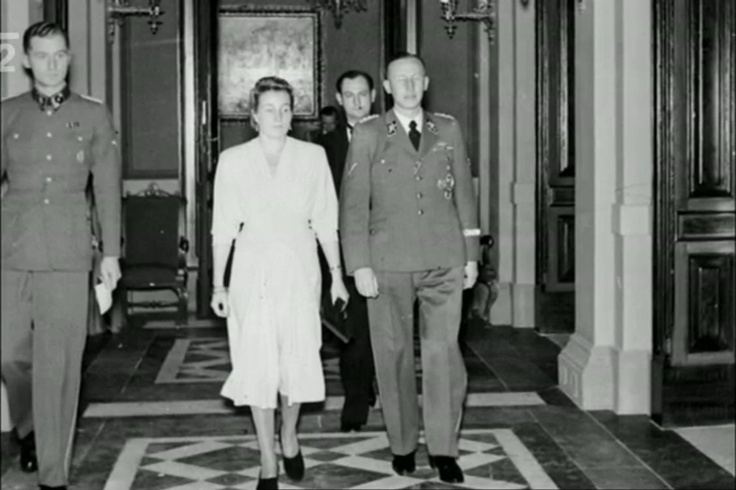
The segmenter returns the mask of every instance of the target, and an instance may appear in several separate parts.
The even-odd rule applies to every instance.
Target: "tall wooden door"
[[[536,3],[537,27],[536,67],[537,102],[536,117],[537,151],[537,234],[536,238],[537,280],[538,287],[535,324],[540,331],[574,331],[574,323],[575,206],[574,81],[574,50],[575,0],[547,0]]]
[[[655,320],[653,379],[653,417],[664,425],[686,425],[734,419],[734,336],[736,328],[736,275],[734,217],[736,189],[735,101],[736,7],[732,0],[655,0],[655,110],[656,156],[654,242],[654,292]]]
[[[196,184],[197,204],[196,219],[198,268],[197,297],[197,313],[199,317],[211,316],[210,301],[212,281],[212,254],[210,228],[211,226],[213,183],[217,157],[219,153],[219,126],[217,116],[217,44],[218,8],[219,2],[215,1],[206,2],[194,1],[193,5],[195,12],[194,20],[195,42],[195,96],[197,101],[196,116],[197,152],[196,169]]]

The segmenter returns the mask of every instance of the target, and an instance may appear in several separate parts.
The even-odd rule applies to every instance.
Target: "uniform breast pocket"
[[[70,128],[66,136],[66,145],[68,145],[69,156],[71,160],[77,164],[83,165],[91,162],[91,155],[92,139],[93,135],[91,131],[85,128]]]
[[[9,164],[11,165],[15,162],[22,162],[23,165],[26,161],[35,162],[38,158],[38,152],[39,144],[32,139],[30,135],[26,135],[16,132],[10,132],[3,141],[4,144],[10,158]]]
[[[375,162],[374,163],[371,169],[372,175],[372,180],[375,182],[384,182],[390,180],[395,174],[396,170],[396,166],[395,161],[387,158],[382,157]]]

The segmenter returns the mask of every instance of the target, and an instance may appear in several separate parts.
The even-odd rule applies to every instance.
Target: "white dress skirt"
[[[255,139],[221,153],[215,180],[212,235],[214,245],[230,244],[235,238],[235,245],[229,289],[230,314],[227,323],[232,370],[221,391],[222,395],[233,400],[234,404],[270,408],[276,408],[278,392],[287,396],[290,403],[314,402],[325,400],[325,387],[319,351],[321,346],[321,325],[319,311],[321,276],[317,253],[317,237],[322,242],[337,241],[337,220],[338,206],[330,169],[322,147],[290,138],[286,142],[275,174],[271,175],[260,141]]]

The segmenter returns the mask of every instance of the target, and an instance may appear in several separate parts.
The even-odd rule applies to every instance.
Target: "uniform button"
[[[52,138],[53,136],[54,135],[50,132],[47,132],[47,136],[48,138]]]
[[[421,209],[419,210],[418,211],[418,215],[423,215],[424,213],[425,212]]]
[[[52,182],[53,180],[53,178],[51,177],[46,177],[45,181],[48,183]]]
[[[46,156],[46,160],[49,161],[53,160],[52,159],[52,155],[51,154],[47,154]]]
[[[44,204],[49,204],[50,202],[50,200],[48,199],[44,199]]]
[[[417,199],[421,199],[423,196],[424,195],[420,192],[416,194]]]
[[[420,181],[422,180],[422,176],[421,175],[417,175],[415,178],[416,181]]]

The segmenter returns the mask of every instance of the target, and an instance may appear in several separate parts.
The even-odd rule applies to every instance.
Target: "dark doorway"
[[[537,288],[535,314],[535,324],[538,330],[545,333],[558,332],[570,333],[574,332],[575,222],[575,192],[574,43],[575,0],[549,0],[536,3],[537,28],[536,64],[537,103],[536,114],[537,158],[536,221],[537,225],[536,240]]]
[[[197,288],[197,316],[202,317],[213,316],[212,311],[209,307],[212,281],[212,256],[210,232],[212,207],[212,190],[217,158],[219,151],[219,126],[217,116],[217,42],[218,2],[192,2],[194,10],[195,54],[195,98],[197,102],[195,110],[197,148],[196,153],[196,251],[199,262]]]

